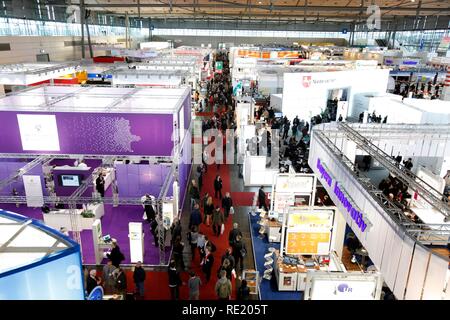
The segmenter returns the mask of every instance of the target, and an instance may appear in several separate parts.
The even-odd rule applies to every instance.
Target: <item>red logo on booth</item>
[[[311,76],[303,76],[303,79],[302,83],[305,88],[308,88],[311,84]]]

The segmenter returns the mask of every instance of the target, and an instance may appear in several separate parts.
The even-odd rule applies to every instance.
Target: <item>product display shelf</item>
[[[251,294],[255,295],[258,294],[259,276],[258,272],[256,270],[252,269],[245,269],[243,272],[243,280],[244,278],[247,282],[247,286],[249,287],[250,293]]]

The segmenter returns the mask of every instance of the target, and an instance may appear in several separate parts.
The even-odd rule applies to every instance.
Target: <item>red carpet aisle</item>
[[[218,237],[213,234],[212,226],[209,227],[203,224],[200,227],[200,231],[207,236],[215,245],[217,249],[214,255],[215,260],[212,270],[210,283],[206,283],[206,280],[201,270],[200,263],[200,258],[197,251],[195,259],[192,263],[192,269],[201,277],[203,284],[200,290],[200,300],[217,300],[214,288],[217,280],[217,271],[220,265],[221,258],[228,246],[228,234],[232,227],[232,218],[231,214],[225,225],[225,232]],[[147,277],[145,285],[145,299],[154,300],[163,300],[170,299],[170,293],[168,285],[168,276],[167,272],[147,272]],[[219,171],[216,165],[210,165],[203,179],[203,187],[201,191],[201,198],[207,192],[213,196],[214,204],[221,206],[221,199],[214,199],[214,192],[213,181],[219,173],[223,181],[223,195],[230,190],[230,178],[228,165],[221,165]],[[189,277],[187,272],[182,272],[182,280],[186,284],[180,287],[180,300],[187,300],[189,296],[187,284]],[[134,290],[134,286],[132,272],[128,270],[127,274],[128,284],[128,291],[131,292]],[[236,299],[236,288],[234,278],[232,284],[233,292],[232,299]],[[187,232],[187,228],[183,225],[183,233]],[[188,197],[185,201],[191,201]],[[186,242],[184,246],[189,246]]]

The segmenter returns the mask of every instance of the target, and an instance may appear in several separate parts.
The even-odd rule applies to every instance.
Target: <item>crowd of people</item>
[[[397,81],[395,85],[394,92],[392,93],[401,95],[404,98],[408,97],[411,93],[411,98],[424,99],[428,98],[432,100],[438,99],[442,93],[442,88],[444,87],[444,83],[437,83],[436,79],[436,78],[432,81],[418,83],[407,81]]]
[[[102,287],[105,295],[110,295],[120,297],[125,300],[127,297],[129,287],[124,269],[122,269],[121,264],[125,259],[124,255],[121,251],[116,239],[112,239],[111,245],[112,247],[111,251],[106,254],[107,262],[103,267],[101,275],[98,275],[98,271],[94,268],[88,271],[85,288],[87,297],[88,297],[94,289],[98,286]],[[146,273],[140,260],[133,266],[134,294],[132,297],[136,299],[144,299],[145,287]]]
[[[387,123],[387,120],[388,116],[386,115],[383,119],[381,115],[378,115],[377,117],[375,110],[371,113],[373,114],[368,114],[368,118],[367,121],[369,123]],[[364,112],[363,112],[359,114],[359,120],[358,118],[359,123],[362,123],[364,118]]]
[[[189,289],[189,299],[197,300],[202,296],[201,292],[203,287],[211,281],[215,270],[217,269],[214,290],[218,299],[227,300],[231,298],[233,290],[231,278],[241,278],[236,275],[242,273],[244,266],[243,260],[247,252],[242,238],[242,234],[237,223],[233,223],[233,229],[228,232],[228,247],[225,252],[219,254],[213,240],[200,230],[201,225],[207,228],[211,228],[215,237],[219,238],[224,236],[226,222],[234,212],[233,201],[228,191],[224,191],[223,181],[220,174],[216,174],[212,187],[214,194],[203,192],[204,187],[203,178],[212,167],[208,168],[204,154],[203,164],[195,168],[195,178],[191,180],[189,190],[191,209],[186,237],[190,248],[191,268],[187,271],[183,259],[184,245],[181,240],[182,228],[179,219],[172,225],[171,234],[174,240],[173,257],[168,269],[171,298],[177,301],[180,297],[179,292],[180,286],[187,285]],[[202,121],[202,132],[212,128],[217,129],[224,135],[226,129],[235,129],[234,111],[231,81],[229,70],[227,53],[219,52],[216,56],[215,61],[223,61],[222,73],[215,73],[214,77],[207,83],[207,95],[201,100],[199,96],[202,111],[209,111],[215,113],[210,119]],[[249,300],[249,289],[243,278],[237,292],[238,299]],[[196,274],[193,267],[197,254],[200,258],[199,265],[202,275]],[[183,283],[181,279],[181,272],[189,271],[189,279],[187,283]],[[220,164],[216,157],[217,173],[220,168]]]

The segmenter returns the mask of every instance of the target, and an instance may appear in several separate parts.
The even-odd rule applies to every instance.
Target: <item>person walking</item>
[[[233,204],[233,202],[230,196],[230,193],[228,192],[226,192],[225,196],[222,200],[222,207],[224,210],[224,214],[225,220],[226,222],[228,218],[230,213],[230,209],[232,208]]]
[[[231,280],[233,271],[233,269],[231,265],[231,263],[228,259],[224,259],[220,267],[219,267],[217,275],[218,275],[218,278],[220,278],[220,273],[223,269],[226,273],[226,277],[230,280]]]
[[[229,243],[230,246],[233,247],[237,237],[239,234],[242,238],[242,232],[240,231],[238,223],[233,223],[233,228],[229,233],[228,239]]]
[[[181,238],[182,231],[181,222],[178,218],[174,218],[173,224],[171,226],[171,234],[172,238],[171,243],[173,244],[175,240],[179,237]]]
[[[248,286],[247,287],[247,282],[244,278],[241,282],[241,286],[239,288],[237,292],[237,300],[241,300],[239,301],[245,300],[249,300],[250,292],[250,290]]]
[[[184,259],[183,258],[184,244],[181,240],[181,235],[178,235],[175,239],[173,246],[173,256],[176,263],[176,266],[177,270],[185,271]]]
[[[172,260],[169,265],[168,273],[169,279],[169,286],[172,300],[179,300],[179,287],[182,283],[179,272],[178,272],[176,268],[176,264],[174,260]]]
[[[141,199],[143,208],[144,208],[145,219],[151,224],[152,221],[154,220],[156,216],[156,212],[154,207],[155,199],[149,194],[145,194]]]
[[[115,270],[116,274],[116,277],[115,275],[116,281],[115,287],[119,295],[123,295],[124,300],[127,292],[127,279],[125,274],[123,270],[119,267]]]
[[[113,294],[115,290],[115,280],[114,275],[113,273],[116,268],[116,267],[112,265],[112,261],[108,260],[106,264],[104,266],[102,271],[103,279],[103,286],[105,294]]]
[[[258,198],[259,208],[264,207],[264,209],[267,213],[268,209],[268,208],[266,204],[266,195],[264,191],[264,186],[261,186],[258,192]]]
[[[107,258],[111,260],[113,265],[117,268],[119,268],[120,263],[124,260],[125,260],[125,256],[123,254],[120,250],[120,248],[117,243],[117,241],[116,239],[112,239],[112,248],[111,252],[107,254]]]
[[[194,271],[191,271],[190,273],[190,277],[188,282],[189,292],[189,300],[199,300],[200,287],[202,284],[200,277],[198,277]]]
[[[214,211],[212,216],[213,230],[214,234],[218,237],[220,236],[225,221],[224,215],[220,209],[220,208],[221,207],[217,206]]]
[[[98,177],[97,177],[95,181],[96,187],[97,192],[100,194],[101,198],[104,198],[105,190],[105,183],[104,174],[102,173],[100,173]]]
[[[229,260],[231,269],[235,269],[235,260],[232,254],[232,247],[228,248],[227,249],[224,255],[223,255],[221,259],[221,263],[223,264],[224,260],[227,259]]]
[[[191,256],[192,262],[195,258],[195,253],[197,249],[198,245],[198,241],[199,235],[198,230],[198,226],[194,225],[193,225],[187,235],[187,238],[189,242],[191,249]]]
[[[217,175],[214,181],[215,198],[219,198],[217,197],[218,193],[221,200],[222,198],[222,180],[220,176],[221,175]]]
[[[232,286],[231,281],[227,278],[225,269],[220,272],[220,278],[216,283],[215,287],[215,291],[219,300],[230,300],[232,291]]]
[[[205,255],[201,263],[202,269],[205,275],[207,284],[210,280],[211,274],[211,270],[214,263],[214,258],[211,252],[210,253],[211,248],[207,246],[205,248]]]
[[[241,235],[237,235],[236,240],[234,243],[233,248],[233,256],[235,260],[235,267],[236,271],[239,264],[240,270],[240,272],[242,272],[244,267],[243,260],[247,253],[247,251],[245,245],[242,240],[242,236]]]
[[[207,200],[206,204],[204,208],[204,223],[208,226],[210,226],[211,222],[211,218],[214,211],[214,206],[213,201],[211,196],[209,196]]]
[[[135,285],[136,292],[140,300],[144,298],[144,291],[145,285],[146,273],[143,267],[142,266],[142,262],[138,261],[135,266],[133,274],[133,278]]]
[[[200,198],[200,194],[199,189],[195,180],[196,179],[192,179],[189,194],[190,192],[191,200],[191,208],[193,208],[195,203],[199,202]]]
[[[194,226],[198,227],[201,223],[202,222],[201,215],[199,208],[199,204],[195,204],[190,216],[189,225],[189,229],[190,229]]]
[[[155,218],[151,223],[150,226],[151,232],[152,234],[154,239],[154,243],[155,247],[157,247],[159,246],[158,229],[158,223]]]

